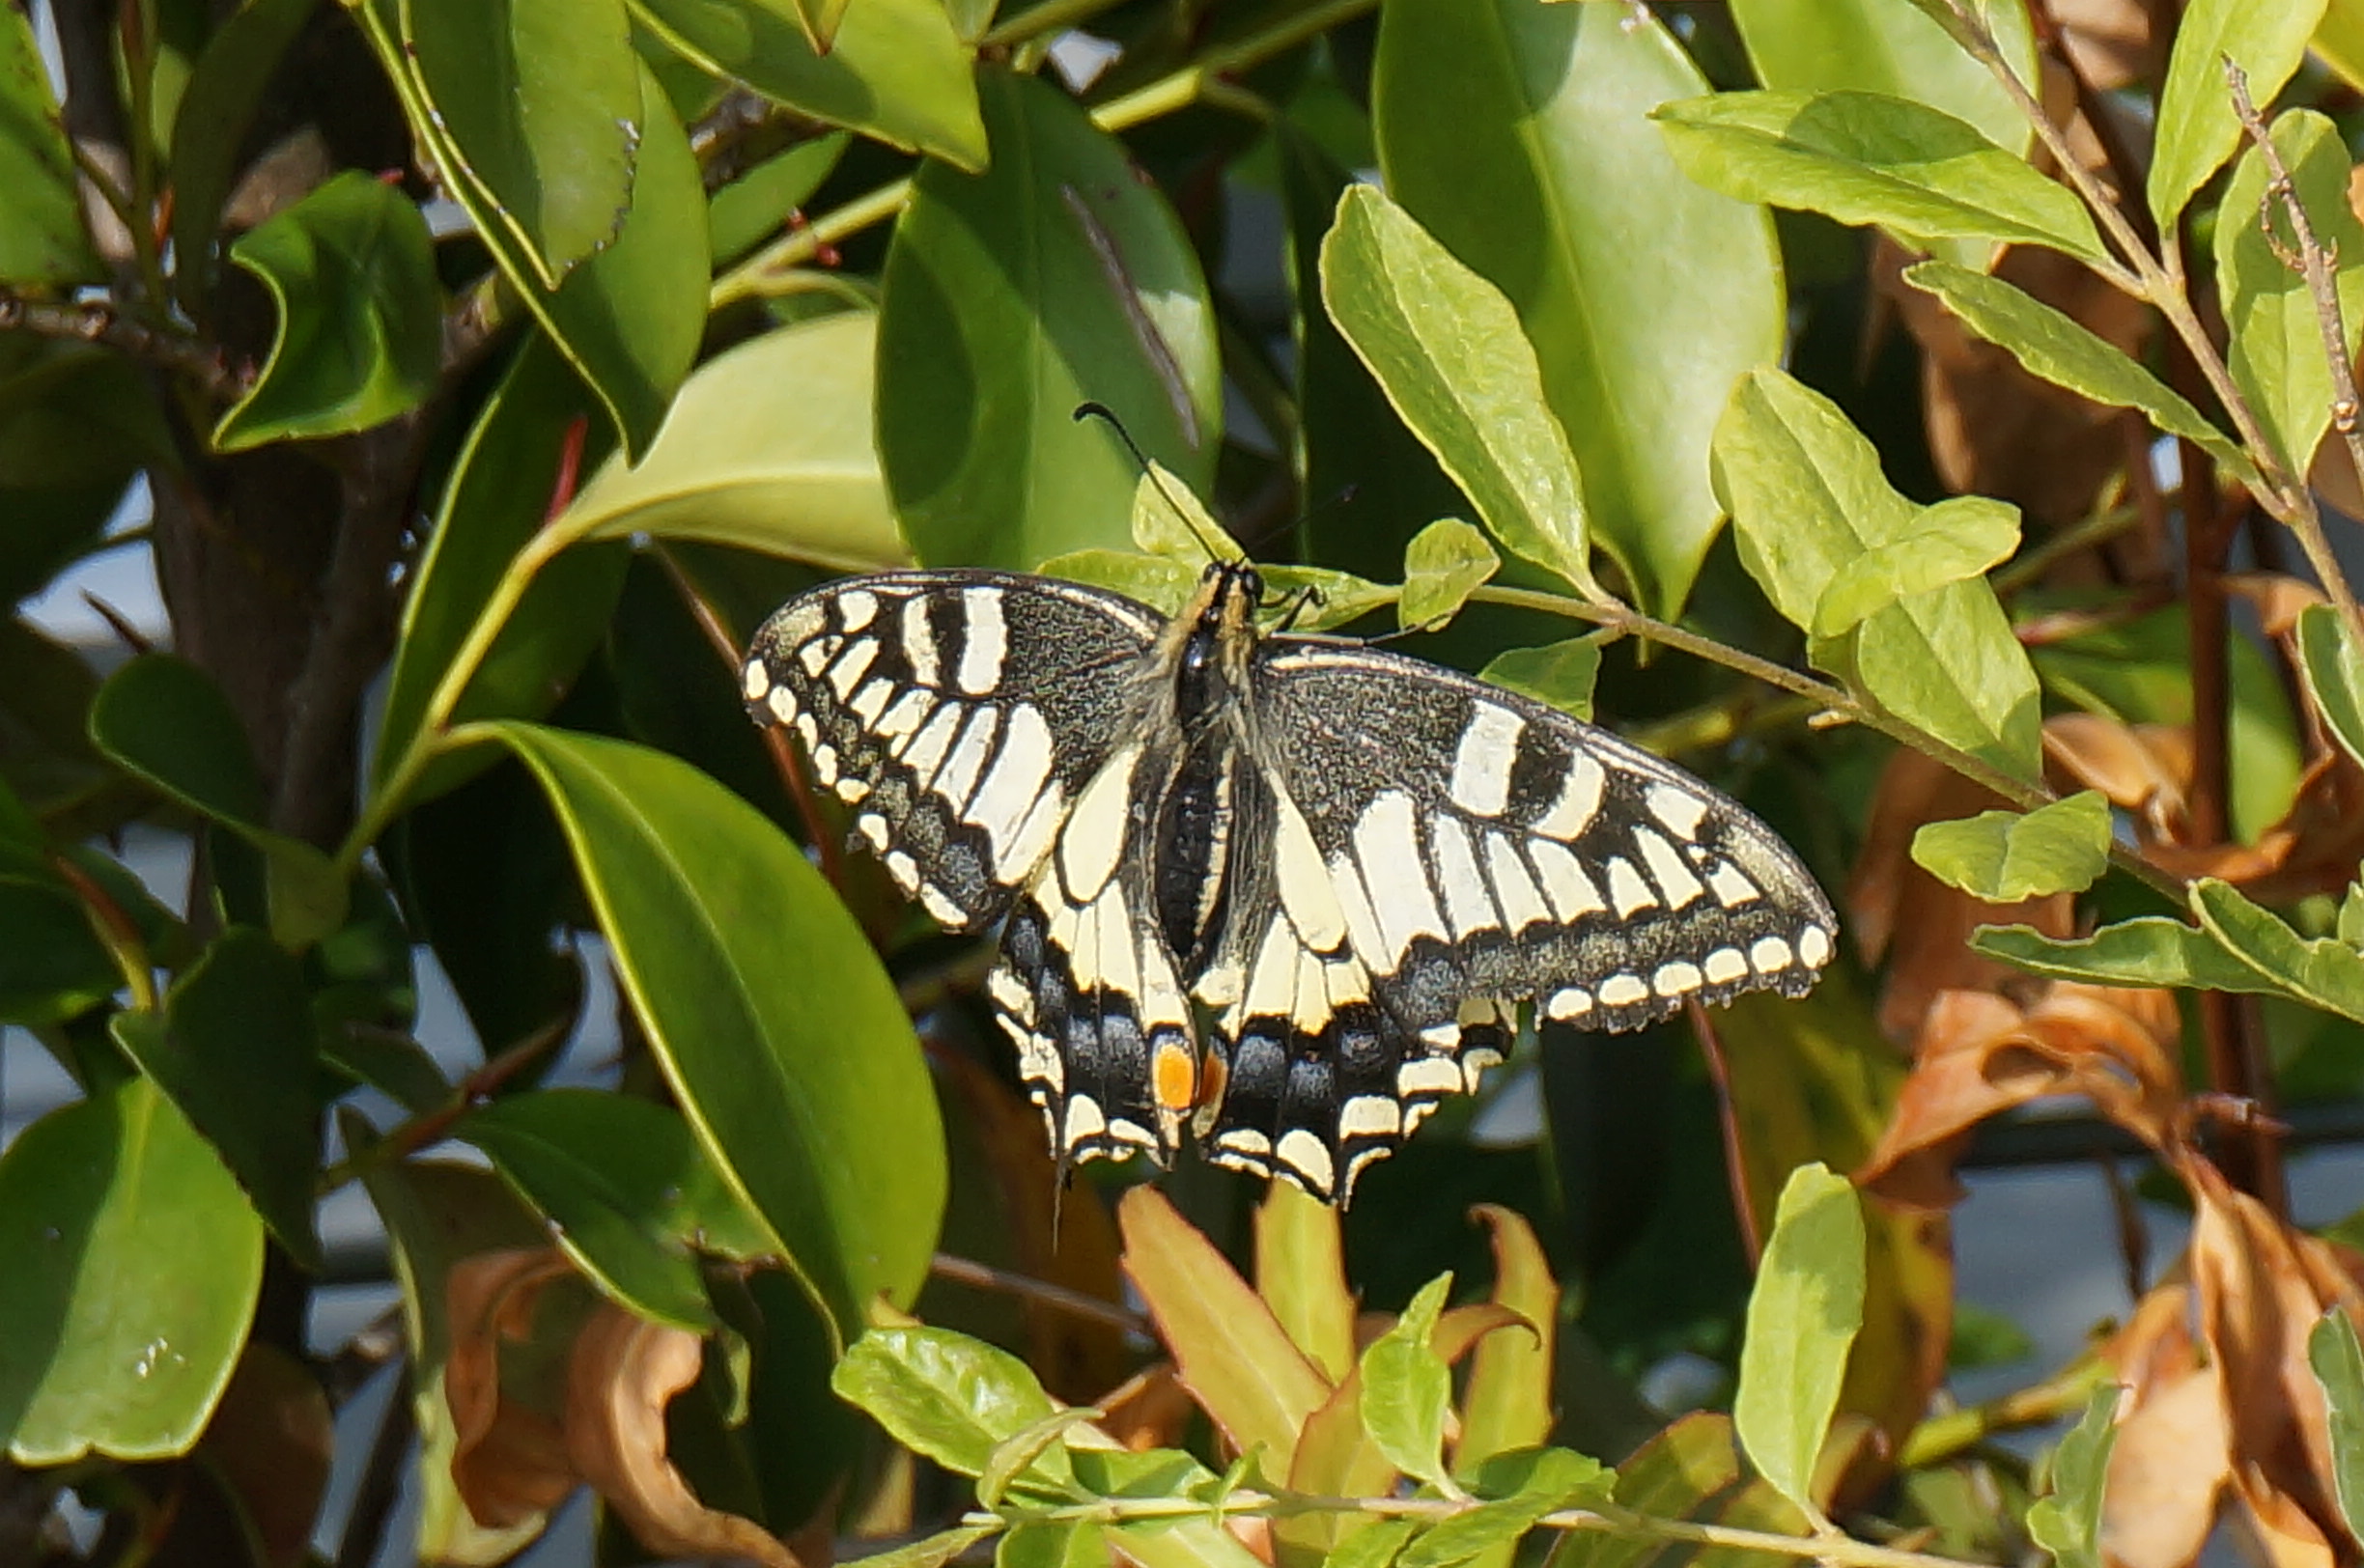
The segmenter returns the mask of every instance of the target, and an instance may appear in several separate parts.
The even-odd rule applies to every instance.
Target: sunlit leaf
[[[1924,825],[1916,833],[1912,848],[1913,860],[1943,882],[1988,903],[2009,904],[2054,893],[2083,891],[2107,868],[2112,833],[2110,806],[2098,792],[2086,791],[2027,813],[1989,810],[1970,819]]]
[[[2319,1320],[2309,1336],[2308,1362],[2325,1399],[2336,1495],[2350,1531],[2364,1540],[2364,1346],[2360,1346],[2355,1326],[2344,1308],[2335,1305]]]
[[[2334,938],[2302,938],[2280,916],[2251,901],[2227,882],[2206,877],[2191,884],[2189,902],[2203,928],[2236,957],[2288,994],[2325,1010],[2364,1022],[2364,955]]]
[[[1959,120],[1919,100],[1866,92],[1733,92],[1664,105],[1656,113],[1675,157],[1692,179],[1740,199],[1816,211],[1849,224],[1878,225],[1912,242],[1961,238],[2043,245],[2089,260],[2107,255],[2083,206],[2071,192]]]
[[[1497,1270],[1491,1300],[1523,1317],[1532,1331],[1510,1330],[1488,1334],[1476,1347],[1461,1409],[1461,1426],[1453,1456],[1453,1470],[1466,1481],[1477,1467],[1495,1456],[1542,1444],[1551,1435],[1554,1419],[1552,1387],[1561,1291],[1551,1264],[1527,1220],[1511,1209],[1484,1204],[1475,1212],[1488,1226]]]
[[[2279,994],[2283,990],[2231,954],[2209,934],[2179,919],[2147,915],[2103,926],[2087,938],[2071,939],[2051,938],[2027,926],[1983,927],[1971,938],[1974,949],[2041,976],[2108,986],[2167,987]]]
[[[1501,560],[1478,529],[1455,518],[1437,519],[1414,538],[1405,552],[1403,589],[1396,604],[1400,623],[1407,627],[1437,627],[1456,615],[1471,593],[1498,571]]]
[[[2359,763],[2364,763],[2364,656],[2339,610],[2327,605],[2313,605],[2300,612],[2295,629],[2297,662],[2307,689],[2332,737]]]
[[[1442,1446],[1450,1395],[1449,1368],[1430,1343],[1437,1320],[1451,1288],[1452,1277],[1449,1273],[1425,1284],[1395,1324],[1364,1352],[1360,1365],[1363,1386],[1362,1417],[1375,1445],[1405,1474],[1433,1484],[1446,1475]]]
[[[1595,1461],[1562,1448],[1532,1448],[1490,1459],[1470,1480],[1474,1491],[1490,1501],[1440,1522],[1408,1546],[1396,1560],[1401,1568],[1441,1568],[1497,1555],[1512,1546],[1545,1515],[1565,1507],[1608,1500],[1615,1475]]]
[[[964,1475],[981,1476],[999,1445],[1057,1414],[1029,1368],[1007,1352],[947,1330],[915,1327],[872,1330],[851,1344],[830,1380],[836,1392],[877,1420],[899,1443]],[[1046,1489],[1049,1497],[1065,1497],[1075,1479],[1064,1448],[1053,1443],[1033,1456],[1016,1480],[1027,1489]]]
[[[2241,135],[2226,80],[2225,63],[2228,58],[2245,70],[2253,102],[2269,105],[2299,64],[2324,6],[2323,0],[2297,0],[2265,7],[2248,0],[2196,0],[2184,11],[2174,32],[2174,45],[2158,98],[2156,136],[2147,184],[2148,203],[2159,232],[2171,232],[2184,206],[2234,151]]]
[[[1589,722],[1592,716],[1593,689],[1600,662],[1600,645],[1581,636],[1539,647],[1508,650],[1493,658],[1479,671],[1482,680],[1538,699]]]
[[[1862,1324],[1865,1288],[1865,1233],[1859,1199],[1851,1183],[1816,1162],[1798,1167],[1785,1187],[1749,1305],[1732,1417],[1741,1442],[1759,1472],[1791,1502],[1815,1517],[1812,1479],[1838,1402],[1850,1348]]]
[[[1336,1383],[1354,1369],[1356,1302],[1345,1275],[1337,1211],[1289,1183],[1272,1183],[1254,1216],[1256,1289],[1290,1338],[1324,1378]]]
[[[2103,1488],[2116,1433],[2113,1417],[2122,1391],[2114,1384],[2096,1390],[2076,1427],[2062,1442],[2051,1458],[2049,1493],[2032,1502],[2025,1521],[2032,1539],[2051,1553],[2058,1568],[2102,1568],[2101,1543]]]
[[[1345,191],[1320,257],[1323,296],[1328,314],[1389,396],[1399,415],[1474,501],[1480,516],[1503,546],[1582,587],[1590,583],[1583,490],[1568,443],[1545,398],[1539,368],[1513,308],[1495,287],[1464,266],[1378,190],[1360,184]]]
[[[2020,535],[2017,508],[1981,496],[1957,496],[1919,510],[1900,531],[1841,566],[1833,574],[1816,602],[1812,633],[1820,638],[1843,634],[1887,606],[1982,574],[2015,551]]]

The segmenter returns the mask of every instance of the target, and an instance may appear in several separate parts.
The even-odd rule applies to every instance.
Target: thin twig
[[[125,317],[111,302],[62,303],[30,299],[0,285],[0,331],[20,331],[39,337],[100,344],[186,378],[213,403],[227,405],[243,396],[250,384],[249,378],[232,369],[222,349],[194,337],[153,328]]]
[[[930,1274],[985,1291],[1008,1295],[1131,1334],[1153,1336],[1153,1327],[1146,1318],[1112,1302],[1060,1285],[990,1266],[981,1262],[940,1252],[933,1256]]]
[[[2346,331],[2331,254],[2321,241],[2296,192],[2294,180],[2249,95],[2245,71],[2228,57],[2223,66],[2236,111],[2270,176],[2263,200],[2267,210],[2279,205],[2296,241],[2296,259],[2310,292],[2333,383],[2332,419],[2359,474],[2364,474],[2364,429],[2360,429],[2359,392],[2346,346]],[[2301,517],[2285,518],[2360,646],[2364,644],[2364,615],[2331,549],[2311,494],[2305,494]],[[2307,454],[2292,454],[2292,462],[2304,463]]]

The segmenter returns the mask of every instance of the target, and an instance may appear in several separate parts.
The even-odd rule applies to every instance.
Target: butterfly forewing
[[[1188,1121],[1214,1161],[1288,1179],[1337,1202],[1446,1095],[1467,1089],[1507,1050],[1519,1002],[1534,999],[1538,1019],[1616,1030],[1759,986],[1802,994],[1831,953],[1836,920],[1815,882],[1761,822],[1688,774],[1556,710],[1423,662],[1337,641],[1257,633],[1253,571],[1228,562],[1209,568],[1196,602],[1173,622],[1114,593],[1043,578],[981,572],[904,572],[845,580],[791,601],[759,631],[745,672],[749,712],[801,736],[818,780],[855,807],[857,827],[905,889],[954,930],[1008,916],[988,993],[1061,1162],[1138,1151],[1168,1162]]]

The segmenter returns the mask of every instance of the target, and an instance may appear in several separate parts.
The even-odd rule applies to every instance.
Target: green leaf
[[[1536,5],[1528,0],[1390,0],[1382,9],[1371,96],[1377,148],[1389,193],[1449,252],[1502,290],[1518,315],[1581,479],[1585,530],[1618,562],[1640,606],[1670,619],[1680,609],[1722,519],[1705,462],[1718,412],[1736,374],[1781,355],[1787,305],[1770,214],[1685,180],[1648,112],[1664,102],[1704,94],[1708,83],[1658,17],[1609,5]],[[1480,517],[1506,549],[1534,558],[1473,489]],[[1573,540],[1573,514],[1542,514],[1543,539]]]
[[[1066,1433],[1096,1418],[1099,1413],[1091,1408],[1067,1408],[1033,1422],[996,1444],[978,1474],[975,1495],[979,1507],[990,1510],[999,1507],[1015,1481],[1032,1470],[1039,1483],[1058,1487],[1053,1468],[1057,1462],[1045,1458],[1055,1448],[1063,1451]]]
[[[1723,94],[1664,105],[1655,112],[1675,159],[1689,178],[1739,199],[1824,213],[1843,223],[1880,226],[1924,248],[1936,239],[1964,238],[2040,244],[2090,261],[2108,258],[2090,217],[2073,193],[1961,121],[1922,101],[1866,92],[1758,92]]]
[[[2190,404],[2112,345],[2065,314],[2000,280],[1939,261],[1927,261],[1904,269],[1905,282],[1939,298],[1971,332],[2008,350],[2031,374],[2104,405],[2137,409],[2164,434],[2184,437],[2208,451],[2228,473],[2245,483],[2256,480],[2256,467],[2241,449],[2216,430]]]
[[[1148,554],[1179,561],[1196,570],[1212,559],[1235,561],[1245,559],[1245,551],[1213,517],[1199,497],[1166,467],[1152,459],[1135,485],[1130,513],[1130,536],[1135,547]]]
[[[2214,233],[2218,283],[2229,331],[2228,363],[2237,383],[2294,472],[2305,472],[2329,425],[2335,393],[2311,289],[2300,269],[2286,264],[2261,226],[2268,176],[2262,154],[2253,146],[2238,162],[2225,192]],[[2321,114],[2300,110],[2284,114],[2273,125],[2272,136],[2318,238],[2329,252],[2345,326],[2348,357],[2352,360],[2364,322],[2364,232],[2347,199],[2349,157],[2337,127]],[[2276,199],[2269,215],[2272,234],[2289,238],[2291,227]]]
[[[278,66],[317,8],[320,0],[250,0],[220,23],[198,56],[174,115],[168,176],[172,194],[173,287],[183,307],[202,320],[210,310],[209,297],[214,274],[212,254],[224,207],[239,175],[240,154],[259,105],[271,85]]]
[[[1105,1527],[1105,1549],[1115,1555],[1091,1559],[1093,1565],[1109,1560],[1136,1562],[1142,1568],[1264,1568],[1264,1559],[1242,1543],[1230,1530],[1211,1518],[1202,1516],[1171,1520],[1153,1520]]]
[[[1574,456],[1546,398],[1537,360],[1511,304],[1494,286],[1460,263],[1384,194],[1367,185],[1354,185],[1340,197],[1336,224],[1322,245],[1320,267],[1326,310],[1409,426],[1472,500],[1493,535],[1508,550],[1590,592],[1585,500]]]
[[[2122,1390],[2114,1384],[2096,1389],[2078,1424],[2062,1442],[2050,1459],[2050,1493],[2030,1504],[2025,1522],[2031,1537],[2051,1554],[2058,1568],[2102,1568],[2101,1536],[2104,1484],[2116,1433],[2113,1417]]]
[[[1339,1218],[1336,1210],[1290,1183],[1271,1183],[1254,1215],[1254,1274],[1257,1291],[1287,1336],[1323,1378],[1336,1385],[1354,1369],[1356,1301],[1345,1276]]]
[[[851,1343],[832,1373],[830,1383],[838,1395],[869,1414],[900,1444],[963,1475],[980,1477],[1001,1444],[1057,1414],[1030,1369],[1008,1352],[947,1330],[916,1327],[871,1330]],[[1062,1499],[1073,1490],[1074,1475],[1064,1448],[1054,1445],[1035,1456],[1020,1478]]]
[[[2019,541],[2019,513],[2014,506],[1978,496],[1956,496],[1920,510],[1898,534],[1838,567],[1816,602],[1811,633],[1821,638],[1838,637],[1890,605],[1982,574],[2012,554]]]
[[[231,259],[260,281],[274,300],[278,321],[273,344],[253,387],[218,422],[211,436],[217,451],[239,451],[280,440],[318,437],[372,428],[420,406],[436,387],[442,346],[442,321],[429,231],[418,210],[401,190],[357,171],[347,171],[239,238],[230,249]]]
[[[2364,1022],[2364,954],[2331,937],[2304,940],[2277,915],[2247,899],[2229,883],[2204,877],[2191,885],[2187,898],[2202,927],[2232,954],[2287,994],[2321,1009]]]
[[[1815,1162],[1795,1169],[1784,1189],[1750,1298],[1733,1411],[1739,1440],[1760,1475],[1811,1519],[1820,1518],[1812,1491],[1814,1472],[1838,1402],[1849,1350],[1863,1320],[1865,1289],[1865,1228],[1859,1199],[1851,1183]]]
[[[803,853],[746,801],[686,763],[636,744],[521,723],[473,725],[458,739],[499,741],[533,771],[556,810],[623,983],[666,1078],[710,1157],[767,1221],[792,1265],[845,1337],[858,1332],[875,1295],[908,1304],[925,1277],[943,1208],[946,1175],[935,1096],[907,1015],[866,938]]]
[[[743,1259],[760,1258],[772,1248],[762,1225],[708,1162],[685,1121],[673,1110],[624,1094],[580,1088],[550,1088],[504,1097],[474,1109],[452,1128],[452,1134],[480,1148],[518,1195],[550,1221],[553,1238],[603,1290],[642,1316],[701,1335],[716,1329],[695,1255],[699,1250]]]
[[[1098,1568],[1110,1560],[1111,1553],[1104,1541],[1102,1527],[1095,1523],[1059,1522],[1019,1523],[998,1541],[994,1559],[996,1568]]]
[[[983,170],[988,163],[988,143],[972,70],[972,52],[958,37],[938,0],[863,0],[849,6],[830,47],[819,52],[802,29],[766,0],[640,0],[636,14],[667,45],[719,78],[735,81],[804,114],[971,171]]]
[[[2147,183],[2148,201],[2159,233],[2170,233],[2187,202],[2233,153],[2242,134],[2231,98],[2223,64],[2229,58],[2245,71],[2253,103],[2268,107],[2298,66],[2324,8],[2323,0],[2297,0],[2262,7],[2251,0],[2192,0],[2175,30],[2174,45],[2159,95],[2153,153]]]
[[[1410,1519],[1380,1519],[1350,1534],[1322,1559],[1325,1568],[1389,1568],[1399,1560],[1400,1554],[1421,1527],[1421,1522]]]
[[[849,133],[840,131],[815,136],[755,165],[712,195],[709,206],[710,251],[718,267],[731,263],[790,222],[837,166],[851,141]]]
[[[1406,628],[1442,626],[1459,611],[1471,593],[1499,571],[1500,558],[1478,529],[1456,518],[1439,518],[1414,538],[1405,552],[1403,588],[1397,602],[1398,621]]]
[[[1195,251],[1153,182],[1139,179],[1122,147],[1051,84],[994,70],[981,76],[983,108],[995,154],[990,170],[974,177],[934,161],[920,168],[886,259],[878,343],[878,441],[887,485],[915,553],[924,562],[991,565],[1028,570],[1053,555],[1124,544],[1139,466],[1111,433],[1072,415],[1088,399],[1112,407],[1137,443],[1196,492],[1211,490],[1221,415],[1216,326]]]
[[[14,6],[0,9],[0,284],[43,287],[98,281],[104,275],[83,225],[75,170],[27,11]]]
[[[1450,1370],[1430,1341],[1453,1280],[1449,1272],[1424,1285],[1395,1324],[1364,1351],[1361,1360],[1363,1420],[1373,1442],[1398,1470],[1419,1481],[1441,1485],[1447,1479],[1442,1444],[1450,1397]]]
[[[1041,574],[1111,589],[1153,607],[1168,616],[1177,615],[1196,591],[1200,573],[1169,556],[1141,554],[1131,550],[1089,548],[1057,555],[1040,563],[1036,569]]]
[[[2014,152],[2026,151],[2034,130],[2002,83],[1952,37],[1939,0],[1910,8],[1881,0],[1734,0],[1731,14],[1759,80],[1769,88],[1809,92],[1856,89],[1909,99],[1972,125],[1985,140]],[[1981,2],[1979,12],[1995,33],[2005,58],[2022,82],[2037,80],[2038,56],[2025,10],[2016,5]]]
[[[401,0],[402,32],[419,82],[460,161],[444,173],[453,182],[473,184],[544,290],[555,290],[573,267],[616,239],[623,213],[634,202],[635,156],[643,132],[639,70],[622,0]]]
[[[1288,623],[1294,630],[1323,630],[1346,625],[1397,600],[1400,590],[1343,572],[1316,567],[1275,565],[1259,569],[1269,594],[1287,600],[1309,595],[1308,607]]]
[[[230,829],[266,857],[272,937],[290,948],[299,948],[344,925],[348,893],[347,883],[324,851],[266,828],[267,807],[262,783],[240,724],[219,688],[194,665],[170,655],[149,654],[132,658],[108,679],[91,707],[88,729],[104,755],[170,798]]]
[[[1575,637],[1540,647],[1509,650],[1492,658],[1479,673],[1482,680],[1543,701],[1588,722],[1592,719],[1594,685],[1600,661],[1599,645],[1588,637]]]
[[[2336,929],[2339,938],[2352,947],[2364,948],[2364,883],[2350,883],[2338,910]]]
[[[1714,443],[1715,482],[1731,510],[1741,562],[1785,617],[1811,630],[1833,586],[1873,570],[1854,563],[1930,525],[1928,514],[1888,486],[1876,451],[1831,402],[1779,369],[1749,372],[1734,387]],[[2021,778],[2037,777],[2040,751],[2040,717],[2036,676],[1988,585],[1976,579],[1953,582],[1876,608],[1849,632],[1810,644],[1811,658],[1892,713]],[[1842,588],[1843,600],[1871,590]]]
[[[112,1037],[217,1153],[276,1240],[306,1269],[318,1270],[321,1254],[315,1217],[314,1184],[320,1161],[315,1036],[308,991],[300,964],[260,931],[233,926],[172,985],[162,1014],[124,1011],[109,1021]]]
[[[1001,1530],[999,1524],[956,1526],[885,1552],[839,1559],[845,1568],[940,1568],[967,1553],[970,1548]]]
[[[833,570],[859,571],[908,564],[910,554],[895,525],[873,444],[872,384],[876,318],[865,312],[845,312],[768,332],[707,361],[685,383],[655,442],[635,465],[614,456],[585,487],[556,526],[584,539],[694,539],[793,559]]]
[[[1533,1448],[1493,1457],[1472,1483],[1480,1495],[1496,1498],[1440,1522],[1405,1549],[1396,1560],[1400,1568],[1448,1568],[1515,1543],[1547,1514],[1581,1502],[1607,1502],[1616,1475],[1597,1462],[1565,1449]]]
[[[1648,1439],[1619,1467],[1613,1495],[1618,1505],[1633,1513],[1666,1519],[1693,1518],[1710,1498],[1727,1492],[1741,1478],[1729,1418],[1719,1414],[1698,1412],[1682,1416]],[[1557,1568],[1630,1568],[1652,1559],[1660,1549],[1654,1541],[1586,1531],[1569,1533],[1554,1555]]]
[[[1910,850],[1914,860],[1940,881],[1985,902],[2004,904],[2089,887],[2107,868],[2113,827],[2109,803],[2098,792],[2085,791],[2027,813],[1994,810],[1964,820],[1926,824],[1917,831]]]
[[[593,464],[611,444],[592,395],[543,332],[531,333],[485,403],[455,459],[404,611],[374,753],[377,784],[381,787],[420,736],[428,702],[514,558],[542,530],[569,462]],[[607,630],[629,559],[620,546],[571,548],[542,568],[454,705],[454,722],[490,717],[539,717],[554,704]],[[414,806],[446,792],[485,764],[486,756],[439,758],[407,797]]]
[[[94,1452],[131,1462],[185,1454],[206,1426],[245,1341],[262,1276],[263,1228],[234,1180],[210,1149],[152,1082],[135,1078],[44,1116],[23,1132],[0,1158],[0,1442],[17,1465],[55,1466]]]
[[[2335,1487],[2340,1508],[2351,1533],[2364,1539],[2364,1346],[2360,1346],[2355,1326],[2343,1308],[2335,1305],[2321,1318],[2309,1334],[2308,1360],[2325,1400]]]
[[[2299,613],[2295,628],[2295,645],[2299,666],[2308,691],[2328,731],[2351,758],[2364,763],[2364,657],[2339,611],[2330,605],[2311,605]]]
[[[2209,934],[2177,919],[2149,915],[2101,927],[2087,938],[2056,939],[2026,926],[1980,927],[1970,941],[1974,950],[2044,977],[2104,985],[2224,991],[2278,995],[2285,991],[2224,949]]]
[[[9,935],[0,944],[0,1022],[45,1028],[81,1015],[114,994],[124,985],[124,975],[96,935],[82,903],[44,873],[39,877],[0,876],[0,929]]]
[[[1512,1209],[1483,1204],[1474,1212],[1489,1224],[1496,1270],[1492,1302],[1518,1314],[1532,1328],[1489,1332],[1477,1342],[1461,1409],[1460,1430],[1453,1456],[1455,1473],[1484,1495],[1500,1495],[1471,1479],[1471,1472],[1500,1455],[1532,1448],[1550,1438],[1555,1422],[1553,1374],[1559,1338],[1560,1286],[1548,1257],[1528,1222]]]

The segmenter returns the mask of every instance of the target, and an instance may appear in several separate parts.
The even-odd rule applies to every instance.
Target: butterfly
[[[791,729],[898,885],[955,933],[1004,923],[986,992],[1061,1164],[1138,1152],[1169,1164],[1187,1128],[1212,1162],[1291,1181],[1342,1206],[1364,1169],[1393,1152],[1434,1106],[1504,1058],[1525,1001],[1538,1020],[1617,1031],[1759,988],[1800,996],[1834,952],[1835,913],[1812,877],[1763,822],[1690,774],[1560,710],[1450,670],[1343,638],[1264,632],[1256,621],[1264,585],[1252,564],[1219,559],[1173,618],[1106,588],[988,570],[912,570],[840,578],[789,601],[761,627],[744,665],[744,696],[754,719]]]

